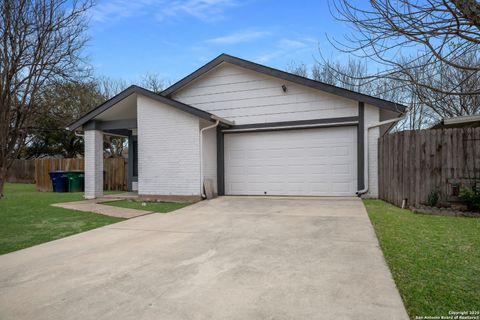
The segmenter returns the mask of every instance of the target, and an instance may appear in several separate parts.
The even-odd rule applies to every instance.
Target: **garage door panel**
[[[333,168],[333,173],[337,175],[347,175],[347,176],[351,174],[350,170],[350,166],[346,164],[342,164],[342,165],[337,164],[332,166]]]
[[[356,176],[357,172],[356,163],[356,127],[343,127],[339,128],[330,128],[284,131],[225,134],[225,180],[226,194],[237,195],[263,195],[266,191],[268,195],[292,195],[349,196],[354,195],[356,190]]]
[[[333,157],[337,157],[340,156],[340,157],[347,156],[349,152],[348,148],[346,147],[333,147],[331,151],[331,153]]]

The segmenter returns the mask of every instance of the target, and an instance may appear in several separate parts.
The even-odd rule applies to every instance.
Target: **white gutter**
[[[220,122],[220,119],[216,119],[216,120],[215,124],[205,127],[200,130],[200,135],[199,139],[200,143],[199,142],[200,150],[200,185],[201,197],[205,199],[205,195],[203,185],[203,132],[210,129],[214,128],[218,126]]]
[[[233,121],[231,121],[221,117],[217,116],[213,114],[211,115],[211,119],[220,121],[221,122],[228,125],[233,125],[236,123]]]
[[[444,118],[443,121],[444,125],[458,124],[462,124],[464,123],[480,121],[480,115],[470,115],[468,116],[461,116],[449,118]]]
[[[364,130],[364,189],[356,191],[357,196],[360,196],[368,192],[369,188],[368,186],[369,184],[368,175],[369,177],[368,166],[368,134],[370,129],[384,125],[400,121],[401,120],[406,116],[406,112],[400,117],[383,121],[377,123],[369,126]]]

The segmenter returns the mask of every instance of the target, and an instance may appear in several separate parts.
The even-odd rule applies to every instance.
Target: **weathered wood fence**
[[[10,168],[7,173],[6,181],[16,183],[35,183],[35,160],[22,160],[18,159],[20,160],[15,160]]]
[[[52,191],[51,181],[49,175],[49,171],[62,170],[68,171],[73,170],[84,170],[84,159],[54,159],[44,158],[44,159],[35,159],[35,182],[38,191]],[[123,158],[108,158],[104,160],[104,190],[127,190],[127,161]]]
[[[398,206],[402,206],[402,200],[407,199],[407,206],[415,206],[426,203],[428,196],[431,192],[438,192],[441,202],[458,201],[458,192],[463,187],[472,186],[476,183],[480,183],[480,128],[460,128],[458,129],[446,129],[411,131],[405,131],[387,135],[379,139],[378,163],[379,167],[379,197]]]

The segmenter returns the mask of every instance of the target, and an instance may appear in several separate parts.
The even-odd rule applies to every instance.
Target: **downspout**
[[[200,148],[200,185],[201,197],[204,198],[206,197],[204,192],[203,183],[203,132],[210,129],[214,128],[218,126],[220,122],[221,121],[217,119],[215,123],[215,124],[205,127],[200,130],[200,135],[199,139],[200,143],[199,142]]]
[[[82,138],[84,138],[84,134],[81,134],[76,131],[74,131],[75,136]],[[67,129],[68,131],[68,128]]]
[[[368,142],[369,130],[373,128],[392,123],[397,122],[401,120],[406,116],[406,112],[400,117],[383,121],[377,123],[369,126],[365,129],[364,134],[364,189],[356,191],[356,195],[360,197],[362,195],[368,192],[369,188],[368,186],[369,184],[368,175],[369,177],[368,164],[368,152],[369,146]]]

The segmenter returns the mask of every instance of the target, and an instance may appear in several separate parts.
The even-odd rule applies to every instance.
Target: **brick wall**
[[[138,169],[138,191],[140,195],[173,195],[200,196],[199,127],[199,119],[196,117],[146,97],[138,96],[137,106],[138,118],[138,154],[139,158]]]
[[[101,196],[103,193],[103,132],[96,130],[86,130],[84,135],[85,147],[85,199],[92,199]]]

